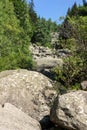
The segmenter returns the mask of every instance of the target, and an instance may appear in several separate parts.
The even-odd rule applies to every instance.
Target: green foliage
[[[56,79],[56,80],[60,82],[68,88],[79,89],[80,87],[80,82],[87,79],[87,46],[87,10],[86,1],[83,1],[83,6],[79,6],[79,8],[75,3],[71,9],[69,7],[67,15],[62,25],[61,26],[60,35],[60,39],[59,41],[64,49],[67,48],[72,51],[72,56],[68,57],[69,58],[64,59],[64,64],[61,68],[59,67],[55,68],[54,71]]]
[[[75,50],[76,52],[77,46],[75,38],[71,38],[69,39],[65,39],[67,40],[61,39],[60,39],[58,43],[61,47],[62,48],[64,48],[70,50],[70,51],[72,54]]]
[[[14,7],[14,11],[17,18],[20,22],[20,25],[23,29],[25,37],[27,37],[28,42],[29,42],[33,32],[31,22],[30,18],[31,20],[29,13],[30,7],[29,9],[28,5],[25,0],[14,0],[16,1],[12,0],[11,0],[13,3]]]
[[[30,41],[37,44],[52,48],[51,43],[50,45],[51,39],[51,35],[49,35],[53,32],[59,31],[59,26],[54,22],[50,19],[47,20],[43,18],[39,18],[34,10],[34,4],[33,0],[28,4],[27,4],[26,0],[4,0],[0,0],[0,71],[8,69],[14,69],[21,68],[30,69],[34,66],[34,62],[32,60],[32,56],[30,50],[29,52],[29,47]],[[64,64],[63,66],[54,68],[53,73],[56,80],[57,81],[61,83],[63,89],[59,91],[67,90],[65,89],[67,88],[78,89],[80,88],[79,83],[84,80],[87,79],[87,31],[87,1],[83,0],[83,6],[78,7],[76,3],[75,2],[71,9],[70,7],[68,10],[67,15],[60,28],[60,36],[59,43],[61,44],[62,48],[67,48],[71,51],[73,55],[64,59]]]
[[[76,83],[75,85],[72,85],[72,89],[74,90],[78,90],[82,88],[81,87],[80,83]]]
[[[35,30],[32,38],[32,42],[35,43],[39,42],[40,44],[44,46],[46,42],[50,42],[50,37],[48,37],[49,35],[49,30],[48,32],[46,22],[44,18],[40,19],[38,19],[38,22],[37,22]]]
[[[75,15],[73,16],[78,16],[78,8],[76,2],[75,2],[71,9],[69,7],[67,14],[67,15],[71,17],[71,16]]]
[[[78,8],[78,12],[80,16],[87,16],[87,6],[81,6]]]
[[[87,2],[84,0],[83,1],[83,6],[80,6],[78,7],[75,1],[74,5],[70,8],[68,9],[67,14],[68,16],[73,17],[74,16],[78,18],[80,16],[87,16]]]
[[[83,0],[83,6],[87,6],[87,4],[86,0]]]
[[[69,38],[72,38],[72,36],[74,33],[73,27],[70,21],[70,17],[68,16],[67,16],[64,21],[60,28],[60,33],[59,37],[65,39],[65,40]]]
[[[29,47],[30,41],[34,41],[32,42],[36,43],[38,42],[40,45],[47,46],[51,47],[50,43],[49,45],[51,39],[50,32],[56,30],[57,30],[57,25],[56,23],[51,21],[51,19],[50,18],[47,22],[44,18],[38,18],[36,13],[34,10],[34,4],[33,0],[28,4],[26,1],[27,0],[3,0],[5,1],[1,0],[0,3],[0,71],[7,69],[12,69],[21,68],[30,69],[32,68],[34,64],[32,60],[32,56],[30,50],[29,52]]]
[[[51,32],[55,32],[58,28],[58,25],[54,22],[50,21],[52,20],[50,18],[47,22],[44,18],[38,18],[38,20],[36,24],[36,27],[33,34],[31,41],[33,43],[38,43],[43,46],[46,46],[51,47],[50,43],[51,41]]]
[[[58,94],[63,94],[67,92],[67,88],[61,84],[61,83],[56,81],[55,83],[54,81],[53,87],[56,91]]]
[[[80,58],[81,57],[69,56],[71,57],[66,57],[68,58],[64,59],[64,65],[60,67],[61,66],[59,66],[55,68],[54,68],[53,72],[55,73],[55,79],[61,83],[63,84],[61,85],[63,85],[67,88],[69,89],[70,88],[73,86],[75,86],[78,82],[79,84],[80,79],[78,79],[78,75],[80,71],[81,72],[83,64]]]
[[[51,18],[49,18],[46,22],[48,31],[50,32],[48,33],[57,32],[59,27],[56,22],[52,22]]]
[[[35,25],[36,25],[38,19],[37,16],[36,12],[34,10],[34,1],[32,0],[29,2],[29,13],[30,19],[33,27],[33,31],[35,29]]]
[[[30,35],[30,28],[29,29],[29,30],[26,28],[30,27],[30,26],[30,24],[28,20],[27,18],[25,19],[21,19],[24,20],[23,26],[21,26],[20,21],[20,19],[18,19],[14,11],[14,5],[12,1],[13,0],[4,0],[4,2],[1,0],[0,3],[0,31],[1,29],[0,34],[0,71],[8,69],[22,68],[26,68],[27,69],[31,68],[33,64],[32,60],[32,56],[30,54],[29,49],[28,51],[30,38],[31,37]],[[28,22],[27,24],[27,20]]]

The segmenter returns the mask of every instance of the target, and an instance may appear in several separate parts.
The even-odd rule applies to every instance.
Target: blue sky
[[[67,12],[68,7],[72,7],[72,6],[74,3],[75,2],[79,5],[80,4],[81,5],[82,4],[82,0],[34,0],[35,8],[35,10],[38,15],[38,16],[46,18],[48,20],[50,18],[53,20],[51,21],[56,21],[58,24],[59,20],[60,15],[61,16],[65,16]]]

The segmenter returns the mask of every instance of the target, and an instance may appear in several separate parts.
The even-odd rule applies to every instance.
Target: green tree
[[[20,23],[20,26],[23,28],[25,37],[26,37],[27,42],[29,42],[31,38],[33,30],[32,31],[32,26],[29,14],[29,8],[27,2],[24,0],[10,0],[13,2],[15,15],[16,15],[17,19],[19,19]]]
[[[48,29],[50,33],[55,32],[59,31],[58,30],[58,26],[56,22],[54,21],[53,23],[50,17],[46,22],[47,26],[47,30]]]
[[[71,23],[71,18],[68,16],[67,16],[64,21],[60,28],[60,32],[59,30],[60,34],[59,37],[65,40],[65,43],[67,39],[72,38],[72,37],[74,34],[74,33],[73,27]]]
[[[87,6],[87,4],[86,0],[83,0],[83,6]]]
[[[80,6],[78,9],[79,12],[79,16],[87,16],[87,6]]]
[[[31,41],[33,43],[39,43],[39,45],[51,47],[53,46],[50,44],[51,40],[51,33],[53,32],[57,32],[59,27],[56,22],[52,22],[52,20],[50,19],[46,20],[45,18],[38,18],[38,20],[35,26],[34,34],[33,35]]]
[[[29,14],[33,28],[34,30],[35,28],[35,27],[38,17],[37,19],[37,15],[34,9],[34,1],[32,0],[29,2]]]
[[[25,33],[22,27],[20,27],[20,22],[15,15],[14,8],[14,6],[12,2],[8,0],[4,0],[4,3],[3,0],[1,0],[0,3],[0,30],[1,28],[0,37],[0,71],[2,70],[9,69],[13,69],[22,67],[26,68],[30,68],[32,63],[32,62],[29,50],[28,49],[29,45],[27,41],[26,43],[26,38],[24,34]],[[22,61],[23,57],[25,57],[25,59],[27,66],[22,65],[20,61]]]
[[[72,55],[64,59],[64,66],[63,64],[62,68],[57,68],[53,71],[56,73],[56,80],[60,81],[61,83],[67,87],[67,86],[71,88],[72,87],[77,85],[75,84],[79,84],[78,86],[80,87],[80,82],[87,79],[87,74],[86,76],[87,70],[87,6],[84,6],[84,3],[83,6],[76,7],[78,6],[74,5],[70,10],[69,9],[67,15],[62,25],[61,26],[60,35],[62,39],[60,39],[63,44],[62,44],[63,48],[70,48],[68,49],[72,50]],[[73,12],[77,10],[77,15]],[[64,44],[64,43],[66,43],[66,47]],[[74,45],[74,49],[73,47]]]
[[[47,24],[45,19],[43,18],[39,19],[41,18],[38,18],[38,22],[37,22],[35,30],[32,38],[32,42],[35,43],[41,43],[39,44],[45,46],[48,42],[50,44],[51,39],[50,32],[47,27]]]
[[[76,2],[75,2],[73,6],[72,5],[71,9],[69,8],[67,12],[67,15],[71,16],[70,17],[74,16],[78,16],[78,8]]]

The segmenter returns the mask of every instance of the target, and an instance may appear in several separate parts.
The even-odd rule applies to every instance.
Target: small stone
[[[83,90],[87,91],[87,81],[83,81],[82,83],[81,81],[81,86],[82,90]]]

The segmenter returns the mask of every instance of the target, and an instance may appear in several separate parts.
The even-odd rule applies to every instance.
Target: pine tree
[[[34,1],[32,0],[29,2],[29,14],[33,28],[35,28],[35,26],[37,22],[37,19],[38,21],[37,15],[34,9]]]
[[[71,15],[69,16],[78,16],[78,8],[76,2],[75,2],[71,9]]]
[[[72,9],[68,8],[67,15],[70,16],[71,16],[71,10]]]
[[[25,33],[24,33],[28,38],[29,40],[31,38],[32,34],[32,27],[30,18],[29,13],[29,9],[27,4],[25,0],[10,0],[13,2],[14,6],[14,10],[17,18],[18,18],[20,22],[20,26],[24,29]]]
[[[43,18],[38,18],[38,22],[37,22],[35,30],[32,38],[32,42],[35,43],[39,43],[44,46],[48,43],[50,43],[51,38],[50,34],[50,30],[48,30],[47,23],[45,19]]]
[[[87,6],[87,4],[86,0],[83,0],[83,6]]]
[[[29,50],[28,51],[29,45],[29,43],[27,41],[27,35],[25,35],[25,31],[20,25],[20,21],[16,16],[14,10],[14,6],[12,2],[13,1],[8,0],[4,0],[4,3],[3,0],[1,0],[0,3],[0,31],[1,29],[0,34],[0,71],[3,70],[7,69],[24,68],[28,68],[32,67],[32,61]]]

